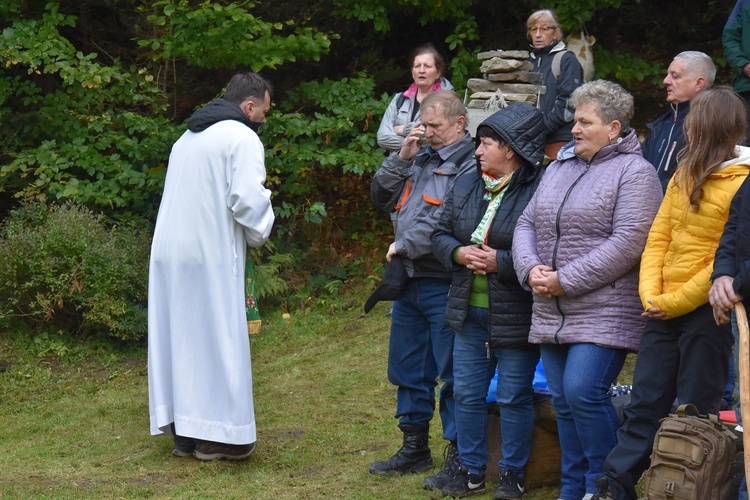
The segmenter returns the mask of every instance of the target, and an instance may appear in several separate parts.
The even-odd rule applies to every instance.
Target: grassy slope
[[[268,313],[266,327],[252,342],[256,411],[259,439],[259,449],[244,463],[209,462],[171,458],[171,439],[149,436],[145,349],[116,355],[105,350],[92,350],[84,362],[63,364],[53,357],[35,359],[21,349],[17,341],[5,334],[0,341],[0,359],[14,362],[9,371],[0,374],[0,493],[1,498],[184,498],[363,498],[436,498],[440,495],[421,490],[422,475],[382,478],[367,473],[369,463],[389,457],[401,443],[394,416],[396,390],[387,382],[386,363],[388,333],[387,304],[379,304],[367,317],[360,314],[364,293],[350,310],[339,310],[343,300],[325,303],[314,310],[283,319],[280,312]],[[431,433],[434,456],[441,462],[442,445],[438,419]],[[525,497],[531,500],[556,498],[556,489],[533,490]]]

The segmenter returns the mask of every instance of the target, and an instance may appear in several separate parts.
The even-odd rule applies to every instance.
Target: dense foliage
[[[156,62],[181,59],[188,65],[205,68],[223,68],[244,65],[255,71],[276,67],[288,61],[313,59],[318,61],[330,46],[329,36],[308,27],[298,27],[293,19],[280,23],[267,23],[251,14],[256,2],[251,1],[227,2],[206,2],[199,4],[185,0],[156,0],[141,7],[140,12],[156,12],[146,17],[153,27],[153,35],[138,39],[138,45],[150,49],[150,58]]]
[[[423,42],[433,42],[449,61],[448,76],[458,91],[479,72],[475,54],[481,50],[526,48],[525,21],[530,12],[543,6],[556,9],[567,33],[584,29],[595,37],[596,76],[620,81],[636,95],[636,126],[657,115],[665,101],[658,85],[668,61],[682,49],[705,50],[722,66],[721,30],[735,0],[700,0],[583,0],[484,2],[477,0],[331,0],[240,0],[5,0],[0,7],[0,177],[0,219],[25,200],[74,204],[102,214],[108,223],[135,221],[147,226],[153,223],[161,194],[171,143],[184,131],[184,121],[195,108],[217,96],[230,76],[239,68],[260,71],[275,84],[274,109],[260,135],[267,148],[268,186],[273,189],[277,223],[270,246],[255,252],[258,274],[265,277],[264,301],[281,299],[288,308],[320,293],[335,293],[351,275],[377,275],[390,232],[388,216],[374,212],[368,190],[371,175],[384,158],[374,136],[389,98],[409,84],[409,51]],[[30,251],[25,258],[32,260],[40,257]],[[666,14],[679,10],[680,18]],[[719,82],[728,80],[720,71]]]
[[[101,216],[71,203],[50,208],[42,203],[31,203],[14,210],[0,228],[0,324],[7,328],[20,321],[34,330],[88,336],[110,335],[122,339],[139,339],[145,334],[148,263],[150,232],[131,224],[108,226]]]
[[[19,18],[3,31],[0,46],[5,62],[2,74],[3,87],[0,116],[3,123],[1,176],[2,190],[22,199],[70,201],[114,214],[124,212],[131,216],[148,216],[154,213],[154,201],[160,196],[165,165],[164,152],[175,138],[175,126],[164,116],[166,109],[163,96],[148,73],[137,68],[102,64],[95,53],[83,54],[60,31],[75,26],[75,17],[60,13],[56,4],[52,3],[38,19]]]

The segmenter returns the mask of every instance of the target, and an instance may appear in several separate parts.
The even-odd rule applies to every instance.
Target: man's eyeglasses
[[[533,34],[537,32],[545,33],[545,34],[555,29],[554,27],[548,26],[544,26],[540,27],[532,27],[528,28],[528,33]]]

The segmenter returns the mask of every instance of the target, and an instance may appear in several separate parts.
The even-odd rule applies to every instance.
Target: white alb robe
[[[274,220],[269,190],[265,188],[264,149],[256,133],[240,122],[225,119],[198,133],[188,131],[173,145],[151,250],[148,315],[148,370],[150,425],[151,435],[172,434],[168,426],[174,422],[177,435],[230,444],[247,444],[257,441],[253,403],[250,350],[245,312],[244,269],[247,245],[255,247],[263,244],[269,236]]]

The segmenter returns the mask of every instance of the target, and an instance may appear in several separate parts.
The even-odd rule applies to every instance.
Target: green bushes
[[[279,113],[273,112],[260,132],[266,151],[267,186],[274,191],[273,199],[276,222],[270,241],[262,251],[263,256],[255,260],[257,283],[264,286],[261,305],[281,303],[284,307],[303,306],[311,298],[320,294],[329,294],[350,277],[358,275],[361,270],[357,260],[360,252],[370,248],[362,245],[384,232],[388,239],[392,230],[387,214],[377,212],[370,199],[369,187],[371,177],[384,159],[383,150],[378,147],[375,132],[391,96],[376,96],[374,79],[363,72],[351,78],[300,83],[278,103]],[[273,277],[284,286],[269,286]],[[379,248],[388,247],[383,241],[374,242]]]
[[[49,2],[38,18],[15,14],[5,19],[0,45],[3,61],[0,71],[0,117],[4,126],[0,136],[0,192],[18,199],[57,202],[73,201],[118,219],[154,217],[163,185],[166,158],[171,145],[181,131],[165,114],[167,110],[166,98],[153,77],[137,67],[102,58],[93,52],[84,54],[65,35],[77,25],[76,17],[61,12],[58,3]]]
[[[9,326],[18,320],[38,331],[84,336],[110,336],[122,339],[137,339],[145,335],[147,324],[147,289],[149,248],[151,239],[150,231],[131,225],[108,227],[101,216],[76,205],[48,206],[38,203],[24,205],[11,213],[0,228],[0,325]]]

